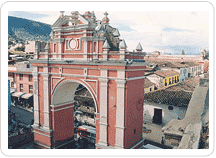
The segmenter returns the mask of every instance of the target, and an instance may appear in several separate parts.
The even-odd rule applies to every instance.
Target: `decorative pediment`
[[[52,26],[53,27],[62,27],[60,26],[64,25],[68,23],[68,21],[64,15],[63,17],[59,17],[56,21]]]
[[[53,27],[61,27],[63,25],[68,24],[71,19],[71,17],[69,16],[62,16],[64,17],[59,17],[56,21],[52,26]],[[81,24],[85,24],[83,25],[88,24],[88,21],[83,17],[81,16],[83,15],[78,14],[78,16],[79,24],[77,25]]]

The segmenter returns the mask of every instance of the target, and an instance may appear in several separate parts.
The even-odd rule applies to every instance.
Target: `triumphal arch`
[[[96,136],[96,147],[101,149],[108,148],[112,149],[115,148],[133,148],[139,145],[142,140],[143,107],[144,95],[144,74],[146,65],[140,43],[133,52],[128,52],[125,40],[120,38],[120,34],[117,28],[110,26],[107,12],[104,13],[104,17],[101,21],[96,19],[94,12],[87,11],[83,15],[76,11],[72,11],[70,15],[65,15],[61,10],[61,14],[52,26],[52,30],[50,34],[50,40],[47,44],[43,53],[37,45],[34,57],[31,61],[33,68],[34,94],[34,139],[37,144],[44,148],[57,148],[74,140],[74,95],[77,87],[81,84],[88,90],[94,100],[95,106]]]

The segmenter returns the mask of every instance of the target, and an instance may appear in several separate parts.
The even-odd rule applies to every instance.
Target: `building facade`
[[[143,103],[144,89],[144,75],[146,64],[143,58],[142,48],[139,43],[135,52],[128,52],[125,40],[119,38],[120,35],[118,29],[110,26],[109,23],[108,12],[104,13],[104,17],[101,21],[97,21],[94,12],[87,11],[83,16],[77,10],[68,15],[64,15],[64,11],[52,26],[51,37],[51,42],[46,44],[45,52],[39,52],[36,46],[35,56],[31,63],[33,67],[34,99],[34,137],[35,143],[44,148],[57,148],[74,140],[74,124],[73,120],[74,108],[74,95],[77,87],[80,83],[89,91],[95,103],[96,137],[96,148],[118,148],[122,149],[135,148],[142,144]]]

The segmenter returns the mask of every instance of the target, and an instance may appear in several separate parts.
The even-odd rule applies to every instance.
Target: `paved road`
[[[17,119],[21,122],[25,124],[31,124],[31,120],[34,116],[33,113],[30,112],[13,106],[11,106],[11,111],[13,111],[17,117]]]

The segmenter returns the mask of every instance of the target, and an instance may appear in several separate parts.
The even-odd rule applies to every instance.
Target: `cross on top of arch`
[[[107,19],[108,14],[107,10],[104,14]]]

